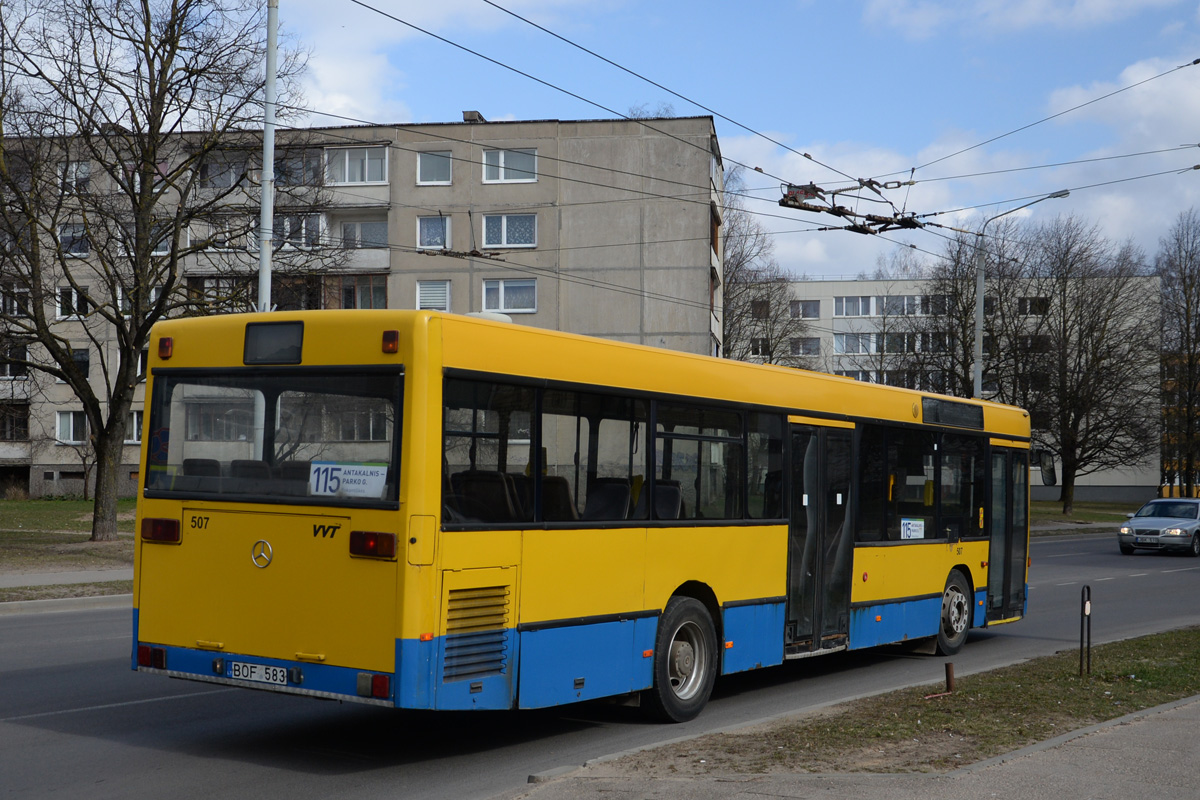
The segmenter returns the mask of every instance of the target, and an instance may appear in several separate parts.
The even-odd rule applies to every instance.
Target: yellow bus
[[[458,315],[407,311],[316,311],[162,321],[152,332],[135,562],[133,669],[193,680],[405,708],[434,709],[531,709],[605,697],[633,698],[665,720],[690,720],[705,706],[717,676],[828,653],[921,639],[947,654],[961,649],[970,628],[1016,621],[1026,612],[1029,416],[1017,408],[863,383],[825,374],[709,358]]]

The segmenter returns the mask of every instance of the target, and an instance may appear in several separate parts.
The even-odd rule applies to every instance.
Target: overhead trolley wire
[[[667,87],[553,31],[490,0],[482,1],[515,18],[628,74],[654,86],[727,122],[788,151],[801,156],[853,182],[858,180],[846,173],[815,158],[725,115],[697,101]]]
[[[973,145],[956,151],[911,169],[916,170],[924,169],[933,165],[1029,129],[1137,87],[1153,81],[1183,69],[1200,64],[1200,57],[1188,63],[1177,66],[1150,77],[1125,86],[1030,123]],[[889,177],[893,175],[902,174],[908,170],[902,170],[897,172],[876,176],[876,178]]]

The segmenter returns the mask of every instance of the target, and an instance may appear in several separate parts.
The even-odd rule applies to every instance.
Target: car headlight
[[[1164,535],[1177,536],[1184,535],[1185,531],[1180,528],[1171,528],[1163,531]]]
[[[1120,534],[1127,535],[1132,534],[1133,530],[1130,526],[1121,526],[1119,530]]]

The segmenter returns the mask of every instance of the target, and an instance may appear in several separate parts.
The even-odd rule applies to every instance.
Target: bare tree
[[[1171,230],[1161,239],[1155,267],[1162,287],[1164,423],[1162,462],[1163,482],[1171,486],[1177,478],[1188,496],[1194,493],[1200,468],[1200,216],[1193,208],[1180,214]]]
[[[0,243],[4,244],[0,275],[8,302],[0,319],[0,336],[24,348],[24,366],[65,383],[82,405],[96,462],[94,540],[116,537],[116,501],[123,442],[152,324],[177,313],[203,311],[253,284],[242,277],[253,270],[252,234],[258,201],[256,153],[259,149],[265,44],[264,6],[251,0],[175,0],[169,3],[126,0],[7,0],[0,21]],[[278,242],[307,264],[315,242],[304,222],[317,190],[284,182],[277,202],[283,235]],[[296,104],[295,79],[304,58],[293,51],[280,58],[281,109]],[[319,178],[303,141],[283,141],[282,159]],[[185,258],[206,276],[189,286],[182,271]],[[92,377],[73,354],[83,345],[91,352]]]
[[[1142,254],[1132,244],[1117,245],[1104,238],[1097,228],[1068,215],[1039,226],[1032,235],[1027,295],[1015,299],[1026,317],[1043,317],[1035,329],[1044,339],[1045,356],[1039,359],[1050,372],[1028,388],[1031,406],[1047,410],[1047,426],[1035,429],[1035,444],[1051,452],[1061,464],[1063,514],[1072,513],[1076,478],[1105,469],[1126,467],[1138,463],[1157,448],[1161,399],[1159,388],[1160,308],[1158,281],[1146,273]]]
[[[774,243],[768,231],[746,210],[744,202],[738,194],[744,186],[740,167],[726,173],[722,226],[723,234],[723,328],[724,356],[732,359],[799,367],[810,366],[814,360],[811,353],[805,353],[802,344],[807,327],[790,291],[791,278],[774,258]]]

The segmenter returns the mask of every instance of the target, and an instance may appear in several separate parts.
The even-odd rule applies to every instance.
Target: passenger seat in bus
[[[470,470],[453,474],[450,479],[462,514],[469,519],[476,521],[505,523],[517,521],[518,517],[510,492],[510,477],[500,471]]]
[[[183,463],[183,474],[176,476],[172,488],[176,491],[206,492],[215,493],[221,491],[221,466],[219,460],[204,458],[184,458]]]
[[[547,521],[573,521],[579,518],[576,508],[572,500],[570,483],[566,477],[560,476],[542,476],[542,497],[543,519]]]
[[[682,489],[679,480],[660,480],[655,482],[654,493],[654,500],[655,518],[663,520],[676,520],[681,518],[683,514]],[[650,490],[648,485],[643,487],[630,519],[648,519],[646,496]]]
[[[627,480],[616,478],[599,478],[594,481],[589,489],[582,518],[586,520],[622,520],[626,518],[630,507],[631,489]]]

